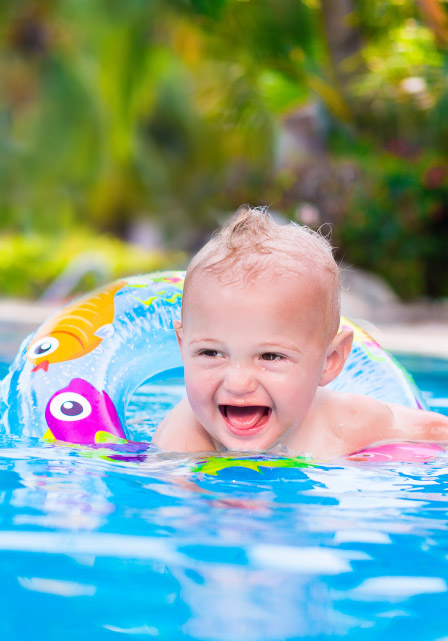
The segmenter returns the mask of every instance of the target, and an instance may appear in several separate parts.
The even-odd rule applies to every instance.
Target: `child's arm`
[[[333,436],[337,437],[338,443],[328,443],[328,451],[330,455],[339,456],[358,451],[380,441],[427,441],[448,442],[448,417],[434,412],[410,408],[401,405],[381,402],[366,396],[339,393],[337,397],[337,404],[331,408],[331,421]]]
[[[399,405],[390,404],[394,419],[394,430],[399,432],[401,438],[408,440],[435,441],[441,442],[442,441],[448,442],[448,417],[435,412],[414,409]]]
[[[164,450],[174,452],[204,452],[217,451],[209,435],[197,420],[192,411],[187,398],[185,398],[176,405],[163,420],[157,428],[153,438],[151,442]]]

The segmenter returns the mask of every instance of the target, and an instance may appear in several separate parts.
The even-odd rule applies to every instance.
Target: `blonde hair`
[[[340,282],[339,269],[334,259],[332,247],[326,237],[304,225],[299,225],[293,222],[284,225],[276,223],[266,208],[252,208],[246,205],[241,207],[226,224],[215,232],[212,237],[192,259],[186,272],[184,291],[184,306],[192,281],[200,274],[217,277],[224,285],[236,282],[247,283],[261,274],[281,275],[287,273],[296,273],[302,276],[311,271],[313,280],[319,284],[322,291],[322,310],[325,324],[332,338],[339,328],[340,308]]]

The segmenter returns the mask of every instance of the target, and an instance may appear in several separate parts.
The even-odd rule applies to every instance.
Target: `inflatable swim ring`
[[[445,451],[445,448],[436,443],[412,442],[397,442],[373,446],[346,457],[349,460],[363,462],[385,463],[393,461],[410,462],[428,462],[435,459]]]
[[[0,385],[0,413],[3,430],[8,434],[29,436],[80,444],[107,443],[133,438],[132,431],[125,423],[126,406],[135,389],[150,378],[182,374],[182,365],[172,322],[180,317],[184,272],[160,272],[120,280],[66,305],[54,314],[34,333],[24,341],[9,373]],[[337,390],[369,395],[377,399],[417,408],[423,407],[423,402],[411,378],[385,350],[361,329],[343,317],[340,325],[354,330],[354,344],[343,370],[330,387]]]

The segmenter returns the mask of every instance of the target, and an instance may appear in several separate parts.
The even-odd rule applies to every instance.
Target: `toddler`
[[[332,391],[325,388],[340,372],[351,349],[353,337],[351,330],[338,331],[340,318],[340,273],[328,241],[318,233],[297,224],[277,225],[265,210],[244,207],[198,252],[189,265],[185,280],[181,321],[174,324],[184,366],[187,397],[178,404],[158,426],[153,442],[164,450],[185,452],[208,451],[266,452],[279,445],[290,455],[308,454],[324,460],[350,454],[378,441],[389,440],[415,440],[448,441],[448,418],[438,414],[380,402],[369,397]]]

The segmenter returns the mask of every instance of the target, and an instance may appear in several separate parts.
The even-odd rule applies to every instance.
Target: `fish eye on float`
[[[53,417],[60,420],[71,421],[81,420],[88,417],[92,411],[92,407],[88,400],[81,395],[74,392],[64,392],[56,395],[51,401],[49,406],[49,410]]]
[[[30,346],[28,354],[29,354],[29,357],[39,358],[39,357],[48,355],[53,352],[59,347],[59,343],[58,339],[52,336],[48,336],[34,342]]]

